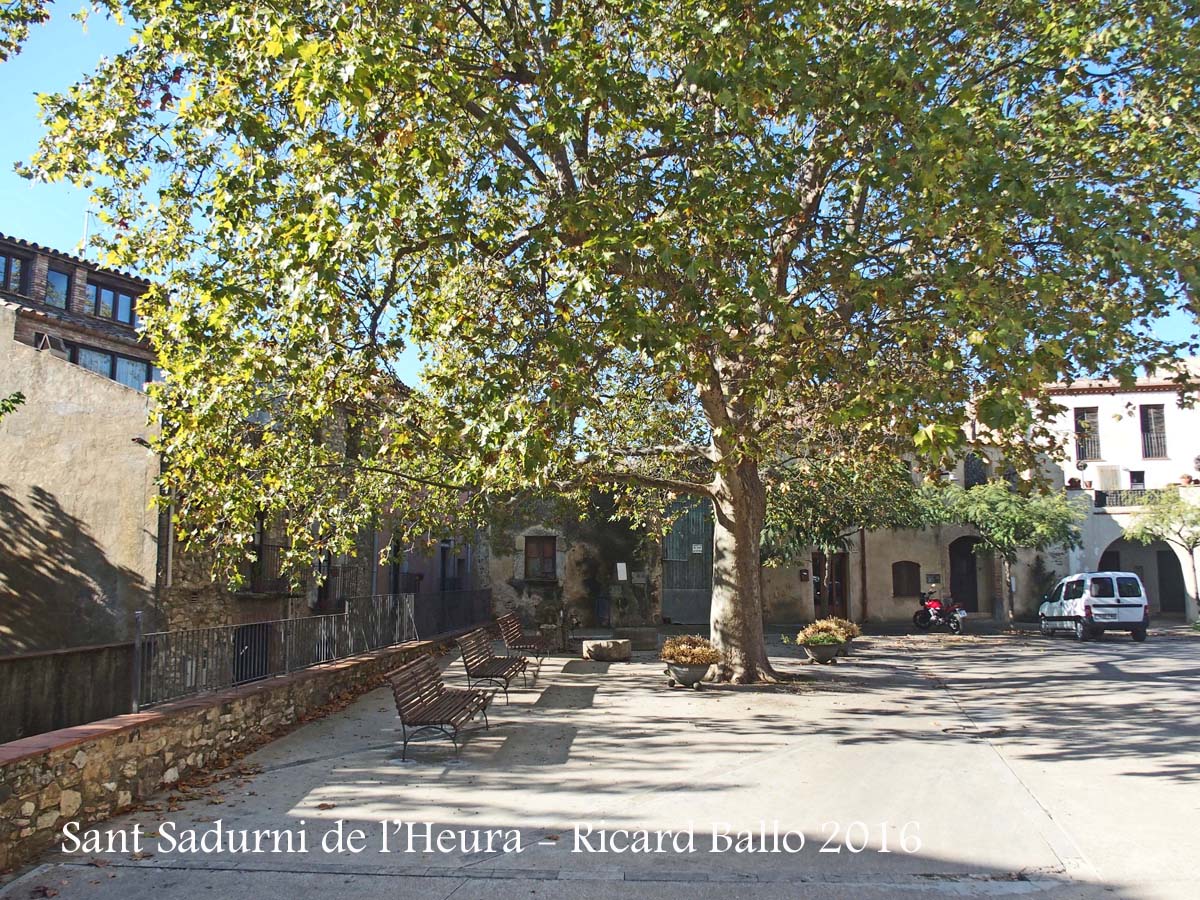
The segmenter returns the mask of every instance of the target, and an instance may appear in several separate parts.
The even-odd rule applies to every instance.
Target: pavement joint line
[[[780,873],[766,876],[744,872],[629,871],[615,867],[570,870],[503,867],[470,870],[463,867],[431,866],[342,866],[319,864],[283,867],[232,861],[181,861],[169,864],[119,861],[112,862],[103,868],[152,871],[233,872],[244,874],[319,874],[366,877],[458,879],[463,881],[498,879],[508,881],[621,881],[626,883],[717,884],[734,883],[876,888],[884,886],[900,889],[944,890],[955,892],[962,887],[984,888],[1013,886],[1020,885],[1028,889],[1064,886],[1062,879],[1019,872],[977,873],[941,873],[937,872],[894,874],[880,873],[875,878],[861,874],[840,876],[835,874]],[[92,863],[80,860],[45,863],[3,887],[8,892],[21,883],[46,876],[53,868],[92,869]]]
[[[1020,777],[989,734],[983,732],[944,678],[934,674],[935,682],[946,694],[972,728],[979,732],[978,739],[987,745],[1005,769],[1022,789],[1029,800],[1035,805],[1052,827],[1051,834],[1040,828],[1040,833],[1068,876],[1074,878],[1076,873],[1083,875],[1086,881],[1100,882],[1100,875],[1096,868],[1050,811],[1036,795],[1026,782]]]

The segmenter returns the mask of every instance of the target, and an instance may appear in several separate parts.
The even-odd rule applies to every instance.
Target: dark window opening
[[[1143,458],[1165,458],[1167,454],[1165,428],[1165,410],[1162,404],[1141,405],[1139,410],[1141,429]]]
[[[89,281],[87,287],[87,294],[93,313],[99,317],[111,319],[129,325],[136,325],[135,297],[128,292],[101,284]]]
[[[556,578],[557,536],[526,536],[525,541],[525,578],[530,579],[539,579],[546,580]]]
[[[1074,410],[1074,427],[1076,442],[1076,460],[1096,460],[1101,459],[1099,431],[1098,407],[1081,407]]]
[[[62,309],[67,309],[70,293],[71,277],[69,273],[51,268],[47,273],[45,300],[46,304]]]
[[[21,257],[8,254],[0,253],[0,289],[20,294],[26,294],[26,277],[28,269],[27,261]]]
[[[897,597],[915,597],[921,593],[921,569],[918,563],[910,561],[899,561],[892,564],[893,595]]]

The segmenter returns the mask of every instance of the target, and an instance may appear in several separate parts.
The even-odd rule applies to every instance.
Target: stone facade
[[[584,627],[656,624],[660,621],[659,578],[660,563],[658,543],[637,530],[610,520],[611,510],[605,498],[598,497],[585,517],[553,501],[528,500],[512,517],[491,523],[486,560],[496,613],[517,612],[527,626],[558,623],[560,613]],[[539,568],[532,555],[548,561],[548,541],[554,542],[553,571],[547,564]],[[624,565],[626,580],[618,578],[619,564]]]
[[[62,825],[71,820],[88,825],[110,817],[194,773],[221,767],[301,722],[378,686],[386,674],[417,654],[435,650],[429,642],[414,642],[234,689],[164,705],[147,712],[121,716],[0,745],[0,872],[34,858],[60,840]]]

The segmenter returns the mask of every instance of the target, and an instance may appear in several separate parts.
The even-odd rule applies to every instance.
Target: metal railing
[[[1143,458],[1167,458],[1166,437],[1165,432],[1147,432],[1143,431],[1141,436],[1142,440]]]
[[[447,633],[485,624],[493,619],[491,588],[477,590],[432,592],[415,595],[414,613],[418,633],[428,637]]]
[[[1121,490],[1096,490],[1094,496],[1094,508],[1119,507],[1130,507],[1143,505],[1146,501],[1146,497],[1149,492],[1145,489],[1137,488]]]
[[[143,707],[196,694],[220,690],[261,679],[281,675],[357,654],[417,639],[413,594],[389,594],[347,599],[343,613],[216,627],[149,633],[141,632],[141,613],[136,613],[132,696],[134,712]]]
[[[1076,460],[1098,460],[1102,458],[1101,453],[1099,436],[1094,434],[1080,433],[1076,433],[1075,437],[1076,449]]]

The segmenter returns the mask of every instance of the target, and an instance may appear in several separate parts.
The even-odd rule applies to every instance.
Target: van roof
[[[1118,576],[1140,578],[1135,572],[1110,570],[1095,570],[1086,572],[1074,573],[1063,580],[1068,580],[1076,578],[1100,576]]]

